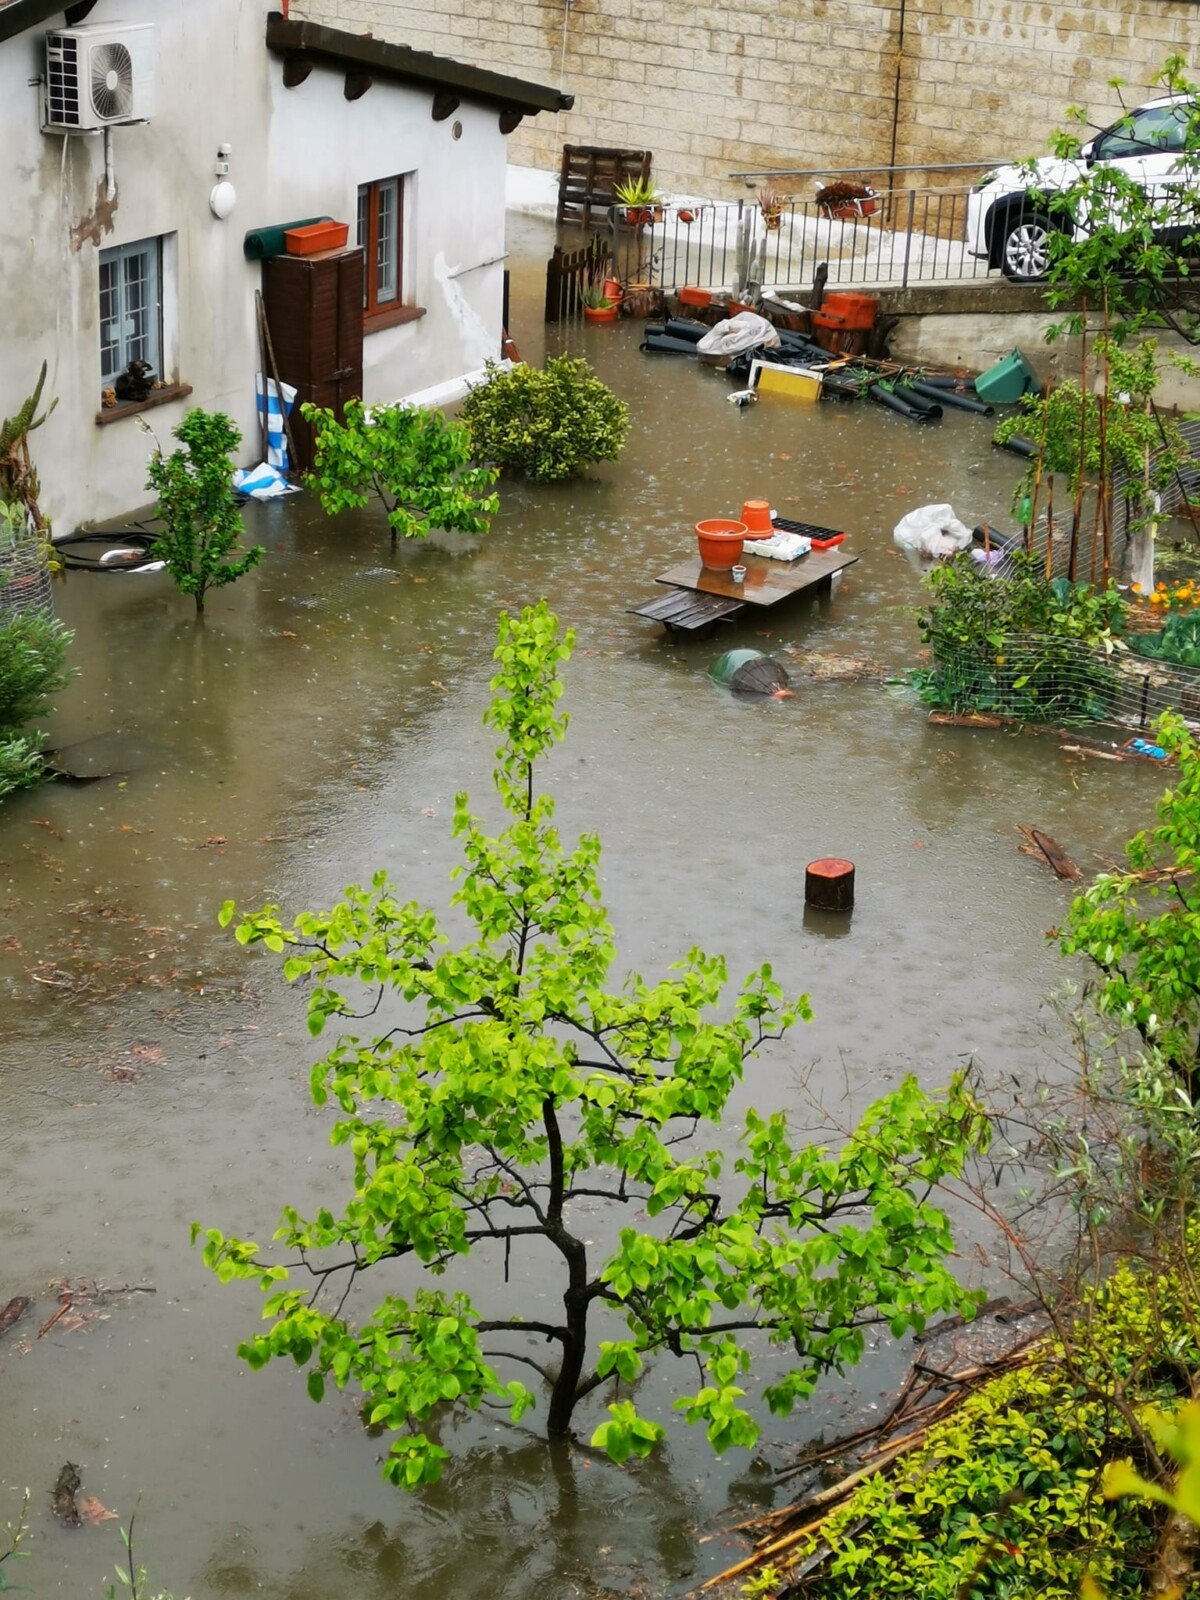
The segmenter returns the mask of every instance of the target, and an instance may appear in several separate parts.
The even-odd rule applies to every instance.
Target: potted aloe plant
[[[614,193],[622,209],[623,220],[631,227],[638,227],[647,224],[661,221],[663,217],[662,195],[650,179],[639,177],[625,180],[614,185]]]
[[[606,323],[615,321],[618,313],[618,306],[600,287],[589,286],[584,289],[582,298],[584,315],[586,321]]]

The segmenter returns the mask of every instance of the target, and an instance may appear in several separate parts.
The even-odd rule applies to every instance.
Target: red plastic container
[[[846,536],[844,532],[839,532],[824,538],[813,538],[811,542],[814,550],[824,550],[835,547],[843,542]]]
[[[347,243],[349,223],[326,221],[288,230],[283,234],[288,255],[305,256],[343,248]]]
[[[875,324],[879,302],[873,297],[857,293],[836,291],[826,294],[819,310],[812,312],[813,326],[838,330],[868,330]]]

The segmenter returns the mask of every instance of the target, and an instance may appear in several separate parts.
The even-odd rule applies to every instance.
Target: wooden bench
[[[719,622],[745,609],[743,601],[681,588],[673,588],[629,610],[633,614],[663,623],[670,635],[704,638],[714,631]]]

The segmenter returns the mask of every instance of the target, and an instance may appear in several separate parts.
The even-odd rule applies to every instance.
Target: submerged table
[[[812,551],[790,563],[752,556],[749,544],[742,559],[747,571],[743,582],[735,583],[729,571],[704,567],[698,554],[659,575],[654,581],[672,590],[632,609],[635,614],[660,622],[673,634],[698,635],[712,631],[718,621],[736,614],[746,606],[767,608],[809,589],[828,595],[835,575],[859,559],[855,554],[845,554],[842,544],[824,551]]]

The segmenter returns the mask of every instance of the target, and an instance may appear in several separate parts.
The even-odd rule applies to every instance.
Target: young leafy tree
[[[315,432],[314,464],[309,481],[317,490],[323,510],[331,516],[350,508],[366,507],[373,493],[383,502],[392,537],[421,538],[437,527],[469,533],[485,533],[500,502],[490,490],[497,477],[495,469],[473,466],[470,435],[462,425],[448,422],[441,412],[402,405],[365,407],[358,399],[346,404],[344,424],[332,412],[306,403],[300,410]]]
[[[164,525],[150,552],[163,562],[181,593],[194,596],[197,615],[204,613],[206,592],[231,583],[259,564],[265,552],[259,545],[240,552],[236,549],[243,532],[242,515],[231,487],[232,457],[242,437],[227,415],[195,408],[171,431],[182,447],[165,456],[156,446],[148,467],[148,484],[158,495],[158,515]]]
[[[1200,820],[1200,748],[1180,717],[1166,713],[1156,725],[1156,739],[1178,762],[1177,778],[1158,803],[1158,827],[1136,834],[1127,847],[1128,871],[1103,874],[1074,898],[1059,940],[1064,954],[1086,956],[1102,977],[1096,999],[1101,1014],[1121,1026],[1136,1030],[1146,1047],[1160,1053],[1193,1104],[1200,1089]]]
[[[259,1281],[269,1328],[240,1347],[252,1368],[283,1355],[308,1368],[308,1393],[319,1401],[329,1381],[364,1394],[366,1418],[396,1434],[384,1474],[408,1488],[437,1479],[446,1453],[421,1428],[439,1407],[501,1399],[518,1417],[534,1396],[496,1368],[512,1361],[534,1369],[549,1392],[548,1434],[566,1436],[581,1400],[608,1385],[613,1403],[592,1439],[616,1460],[649,1453],[664,1431],[620,1394],[657,1352],[684,1358],[699,1387],[676,1403],[718,1449],[753,1443],[759,1426],[741,1403],[754,1349],[775,1344],[786,1356],[763,1398],[780,1415],[809,1394],[822,1373],[852,1364],[862,1353],[865,1327],[882,1323],[898,1335],[940,1310],[970,1311],[977,1301],[949,1273],[950,1225],[928,1195],[988,1139],[984,1115],[961,1079],[941,1098],[930,1098],[911,1080],[877,1102],[838,1150],[793,1144],[782,1112],[747,1112],[740,1150],[732,1160],[695,1137],[702,1122],[718,1125],[749,1056],[811,1014],[806,997],[787,1000],[764,962],[725,1006],[726,962],[695,948],[658,983],[634,974],[610,988],[615,943],[598,885],[599,839],[588,834],[567,850],[555,829],[553,800],[535,791],[534,766],[564,734],[559,669],[573,647],[544,603],[501,621],[488,724],[501,735],[494,778],[508,824],[493,837],[458,795],[453,826],[465,856],[454,901],[476,929],[471,941],[451,949],[433,911],[399,900],[382,872],[327,912],[303,914],[286,928],[273,907],[241,919],[236,937],[280,955],[287,978],[308,980],[308,1029],[380,1015],[376,1034],[343,1033],[311,1072],[313,1100],[340,1108],[331,1139],[353,1155],[352,1189],[341,1212],[323,1207],[308,1219],[287,1207],[278,1234],[288,1260],[264,1262],[255,1243],[205,1230],[204,1260],[221,1277]],[[562,1296],[558,1311],[502,1314],[435,1285],[448,1266],[483,1247],[556,1260]],[[373,1307],[359,1306],[366,1281],[380,1285]]]

